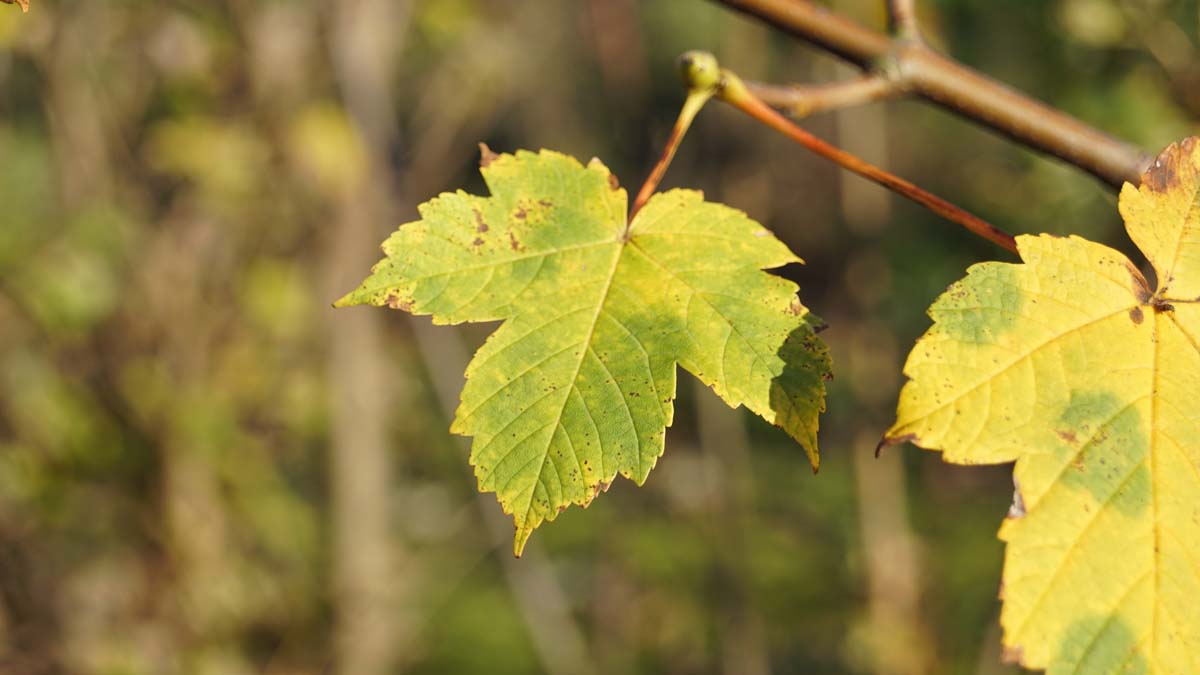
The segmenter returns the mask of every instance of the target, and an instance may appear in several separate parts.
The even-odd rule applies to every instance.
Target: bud
[[[686,86],[691,90],[710,90],[716,88],[721,78],[719,63],[714,55],[708,52],[692,50],[679,57],[678,62],[681,76]]]

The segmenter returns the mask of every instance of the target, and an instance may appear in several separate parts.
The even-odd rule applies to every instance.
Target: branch
[[[1126,182],[1138,184],[1143,170],[1152,158],[1136,146],[1118,140],[1056,109],[1032,99],[954,61],[915,41],[893,39],[804,0],[715,0],[720,3],[753,16],[857,65],[867,71],[893,75],[917,96],[1036,150],[1048,154],[1091,174],[1116,189]]]
[[[890,29],[893,35],[901,39],[920,40],[920,32],[915,9],[915,0],[887,0]]]
[[[880,74],[868,74],[859,78],[838,83],[819,85],[775,85],[751,82],[746,82],[747,88],[757,97],[772,107],[783,109],[794,118],[801,118],[817,113],[851,107],[898,97],[906,92],[896,81]]]

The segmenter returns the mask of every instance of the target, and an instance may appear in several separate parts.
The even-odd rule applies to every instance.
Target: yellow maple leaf
[[[1128,233],[1156,270],[1157,285],[1151,285],[1128,258],[1113,249],[1076,237],[1024,236],[1017,238],[1023,264],[984,263],[973,267],[930,308],[934,324],[910,354],[896,420],[884,443],[910,442],[942,452],[945,460],[966,465],[1014,461],[1015,502],[999,533],[1007,545],[1002,587],[1004,642],[1008,656],[1028,667],[1059,673],[1200,673],[1200,406],[1200,141],[1190,139],[1167,148],[1143,177],[1141,188],[1126,184],[1119,199]]]
[[[339,301],[340,306],[371,304],[432,316],[435,323],[504,321],[473,357],[451,431],[474,437],[470,459],[482,490],[494,493],[515,524],[514,551],[518,556],[534,529],[574,504],[586,506],[620,474],[641,486],[664,450],[664,434],[672,422],[678,366],[690,372],[733,407],[743,406],[791,434],[808,452],[814,471],[818,465],[817,429],[830,370],[829,354],[815,333],[816,320],[799,301],[796,284],[763,271],[801,260],[743,212],[708,201],[697,191],[673,190],[655,195],[628,221],[626,192],[599,159],[584,166],[572,157],[549,151],[497,155],[484,147],[482,165],[490,197],[448,192],[420,206],[421,220],[404,225],[384,243],[385,256],[360,288]]]

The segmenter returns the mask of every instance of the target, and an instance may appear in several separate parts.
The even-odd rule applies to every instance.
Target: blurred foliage
[[[516,582],[506,538],[493,536],[475,490],[440,394],[463,370],[433,351],[456,340],[473,349],[488,331],[446,329],[425,341],[426,319],[377,316],[383,341],[355,340],[363,314],[327,308],[376,256],[375,244],[433,194],[462,185],[480,193],[475,143],[601,156],[628,187],[649,169],[682,99],[672,60],[686,48],[707,48],[747,77],[777,81],[829,81],[847,70],[793,40],[702,0],[119,1],[43,0],[28,13],[0,7],[0,671],[17,674],[324,673],[355,651],[351,597],[334,580],[354,541],[386,550],[390,567],[375,580],[389,621],[383,673],[544,672],[553,657],[535,609],[547,596]],[[693,187],[751,214],[809,262],[784,271],[801,284],[806,304],[826,319],[836,374],[822,428],[823,472],[812,477],[800,447],[746,414],[712,411],[712,394],[681,376],[681,397],[665,456],[644,490],[622,481],[590,509],[569,511],[544,535],[544,580],[565,600],[564,624],[583,639],[578,672],[999,673],[996,593],[1003,551],[994,534],[1012,493],[1007,469],[950,468],[928,453],[894,447],[880,462],[866,461],[893,412],[904,353],[928,323],[922,309],[969,264],[1005,254],[802,153],[729,110],[713,107],[699,118],[664,185]],[[1200,9],[1193,0],[927,0],[921,17],[934,40],[965,62],[1154,151],[1196,129]],[[1088,177],[919,103],[900,102],[813,118],[805,126],[1016,232],[1073,232],[1129,250],[1110,193]],[[388,392],[380,423],[388,491],[372,508],[386,518],[387,536],[347,525],[331,465],[371,457],[369,446],[347,440],[370,415],[358,390]],[[883,20],[877,0],[837,0],[834,8],[878,27]],[[336,363],[364,357],[371,381],[340,382]]]

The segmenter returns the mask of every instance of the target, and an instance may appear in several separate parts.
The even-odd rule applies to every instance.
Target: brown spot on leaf
[[[544,207],[549,207],[553,206],[552,202],[548,200],[544,199],[540,199],[539,201],[538,199],[538,204]]]
[[[510,230],[508,234],[510,241],[510,246],[513,251],[520,251],[525,249],[516,238],[514,233]]]
[[[569,505],[570,504],[562,504],[564,505],[560,505],[557,509],[557,514],[561,514],[568,509]]]
[[[486,242],[481,238],[477,236],[472,243],[473,246],[477,247],[482,245]]]
[[[1085,467],[1084,460],[1084,452],[1077,452],[1074,456],[1071,462],[1072,468],[1078,471],[1083,471]]]
[[[1173,305],[1160,298],[1151,303],[1153,308],[1156,313],[1173,312],[1175,309]]]
[[[1058,436],[1066,442],[1073,445],[1077,442],[1077,437],[1076,433],[1072,430],[1059,430],[1055,432]]]
[[[1140,307],[1134,307],[1129,311],[1129,315],[1131,320],[1134,324],[1141,324],[1144,319],[1144,315]]]
[[[384,302],[389,308],[405,311],[411,311],[413,307],[413,303],[411,299],[401,298],[400,296],[393,294],[389,294]]]
[[[1190,169],[1190,157],[1195,145],[1195,138],[1190,138],[1179,144],[1171,143],[1154,161],[1142,176],[1142,184],[1157,192],[1165,192],[1179,184],[1182,173]]]
[[[798,298],[793,297],[793,298],[787,310],[787,313],[794,316],[798,316],[804,312],[804,308]]]
[[[618,180],[615,175],[610,173],[608,176],[608,183],[611,190],[616,191],[620,189],[620,185]]]
[[[479,210],[475,210],[474,212],[477,224],[476,231],[480,233],[485,233],[489,230],[489,226],[484,220],[482,214]]]
[[[515,212],[514,217],[521,220],[525,220],[527,217],[527,211],[522,207],[518,207],[517,211]]]
[[[479,144],[480,156],[480,168],[486,168],[500,156],[491,150],[486,143],[481,142]]]
[[[611,485],[611,482],[600,481],[593,489],[592,497],[593,499],[601,493],[603,492],[607,492]]]

